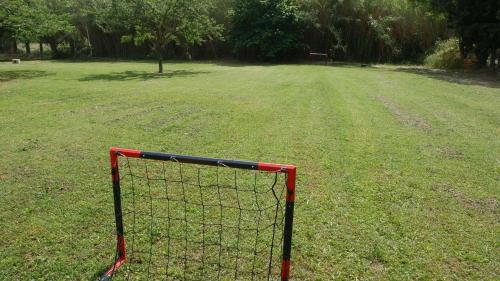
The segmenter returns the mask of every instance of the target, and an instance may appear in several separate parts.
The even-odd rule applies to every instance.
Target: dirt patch
[[[114,124],[120,122],[128,122],[133,118],[142,117],[153,112],[163,110],[167,107],[160,105],[162,106],[144,107],[139,110],[119,116],[115,118],[105,122],[105,124]]]
[[[18,150],[19,151],[28,151],[40,149],[41,143],[38,139],[27,139],[22,142]]]
[[[35,170],[30,166],[26,165],[24,166],[19,166],[15,169],[14,174],[15,172],[15,176],[14,178],[18,180],[22,180],[34,176],[35,172]]]
[[[165,114],[166,117],[162,119],[152,121],[147,123],[148,124],[141,125],[141,128],[146,131],[149,131],[163,127],[169,124],[171,124],[178,120],[185,119],[192,115],[202,112],[202,110],[200,109],[190,109],[185,111],[169,114]]]
[[[464,156],[462,152],[456,149],[449,147],[439,147],[437,148],[436,149],[436,153],[439,155],[450,158],[457,158],[462,159]]]
[[[374,274],[375,279],[373,280],[384,280],[384,276],[386,271],[387,271],[387,266],[382,262],[378,261],[374,261],[370,263],[370,268]]]
[[[433,187],[434,190],[442,191],[447,193],[457,201],[465,208],[470,209],[477,211],[481,213],[489,213],[500,214],[500,204],[496,198],[482,198],[478,199],[470,198],[450,185],[448,184],[435,184]]]
[[[396,104],[394,102],[383,96],[377,96],[376,98],[392,113],[399,122],[405,126],[417,128],[423,130],[429,130],[432,128],[430,124],[425,121],[422,117],[406,112],[403,110]]]

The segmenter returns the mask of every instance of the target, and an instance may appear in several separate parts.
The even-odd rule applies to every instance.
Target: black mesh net
[[[160,161],[120,157],[120,165],[122,204],[127,261],[113,276],[113,280],[279,280],[281,261],[286,184],[286,174],[282,173],[235,169],[222,166],[218,167],[178,163],[174,161]]]

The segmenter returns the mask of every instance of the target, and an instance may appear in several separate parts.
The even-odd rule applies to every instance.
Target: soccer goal
[[[116,148],[111,148],[110,152],[117,240],[116,253],[111,267],[101,276],[102,280],[289,280],[295,190],[296,166],[200,157]]]

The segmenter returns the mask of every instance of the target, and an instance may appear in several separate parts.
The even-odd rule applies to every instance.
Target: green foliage
[[[301,58],[310,50],[328,53],[338,60],[389,61],[416,60],[433,47],[436,40],[447,38],[445,17],[442,12],[432,10],[434,6],[423,0],[243,0],[199,0],[193,1],[171,0],[164,1],[160,0],[6,0],[0,2],[3,7],[0,12],[7,15],[0,17],[0,36],[23,41],[27,40],[48,42],[57,53],[57,45],[65,41],[72,44],[71,49],[72,54],[85,53],[91,56],[95,53],[99,56],[120,56],[137,53],[144,55],[152,54],[169,56],[173,52],[184,57],[201,52],[209,46],[213,54],[218,49],[226,55],[233,53],[239,57],[271,60]],[[493,42],[499,38],[495,32],[496,24],[480,26],[490,35],[480,42]],[[496,8],[487,5],[488,12]],[[464,43],[464,49],[470,48]]]
[[[64,56],[69,56],[69,55],[71,52],[71,47],[69,43],[67,42],[63,42],[57,45],[57,52]]]
[[[71,33],[74,33],[75,29],[73,25],[69,22],[69,15],[66,9],[68,3],[61,0],[6,0],[0,2],[0,13],[5,13],[0,18],[0,29],[4,31],[8,38],[25,43],[32,42],[40,42],[53,41],[54,51],[57,55],[57,42]]]
[[[338,25],[339,15],[339,7],[342,3],[342,1],[334,0],[300,0],[301,8],[304,12],[304,17],[306,30],[312,33],[316,32],[320,34],[321,39],[320,40],[319,46],[309,46],[311,47],[320,49],[314,51],[321,51],[326,52],[335,50],[337,52],[340,50],[345,51],[344,43],[341,32]]]
[[[10,34],[12,38],[24,42],[36,39],[37,35],[37,28],[40,22],[40,18],[37,13],[35,5],[39,3],[38,1],[10,0],[5,0],[0,2],[0,28],[4,30]]]
[[[410,1],[388,0],[358,1],[354,0],[302,0],[301,5],[306,14],[307,31],[311,37],[309,44],[312,49],[325,52],[329,52],[337,59],[355,59],[384,61],[410,59],[414,60],[431,47],[438,38],[445,35],[445,24],[442,18],[433,17],[428,14],[429,9],[424,6]]]
[[[493,61],[496,56],[497,49],[500,48],[500,2],[496,0],[487,0],[483,1],[469,0],[456,0],[452,1],[440,0],[420,0],[438,12],[440,12],[447,16],[450,25],[455,29],[456,33],[460,40],[460,50],[463,57],[467,57],[470,53],[474,53],[478,59],[479,65],[485,65],[489,55],[491,55]]]
[[[294,0],[235,0],[234,9],[232,16],[232,21],[231,38],[234,45],[234,51],[241,57],[245,57],[267,59],[282,59],[287,58],[296,51],[304,47],[301,42],[302,32],[302,20],[298,6]]]
[[[125,1],[119,6],[113,6],[112,8],[117,10],[124,25],[133,33],[122,38],[122,42],[128,42],[133,41],[138,45],[145,43],[151,43],[153,49],[157,54],[159,58],[159,72],[163,72],[161,61],[164,48],[171,43],[175,44],[194,45],[201,44],[207,38],[211,39],[219,37],[221,27],[209,16],[212,6],[210,1],[202,0],[187,1],[179,0],[131,0]]]
[[[459,42],[459,38],[450,38],[450,39],[438,42],[435,48],[432,53],[425,58],[424,63],[427,67],[446,69],[457,69],[463,67],[463,60],[460,53]]]

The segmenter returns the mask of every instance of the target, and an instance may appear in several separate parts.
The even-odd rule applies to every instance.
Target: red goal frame
[[[118,161],[118,157],[122,156],[126,157],[148,159],[164,161],[173,161],[181,163],[226,167],[239,169],[256,170],[287,174],[286,189],[286,200],[283,231],[282,260],[280,277],[282,281],[288,281],[290,277],[292,233],[296,182],[296,166],[280,164],[234,160],[229,160],[217,158],[211,158],[144,151],[132,149],[118,148],[112,147],[109,152],[110,156],[112,180],[117,241],[117,257],[111,267],[102,275],[101,280],[109,280],[112,276],[127,260],[124,232],[121,199],[120,177]]]

